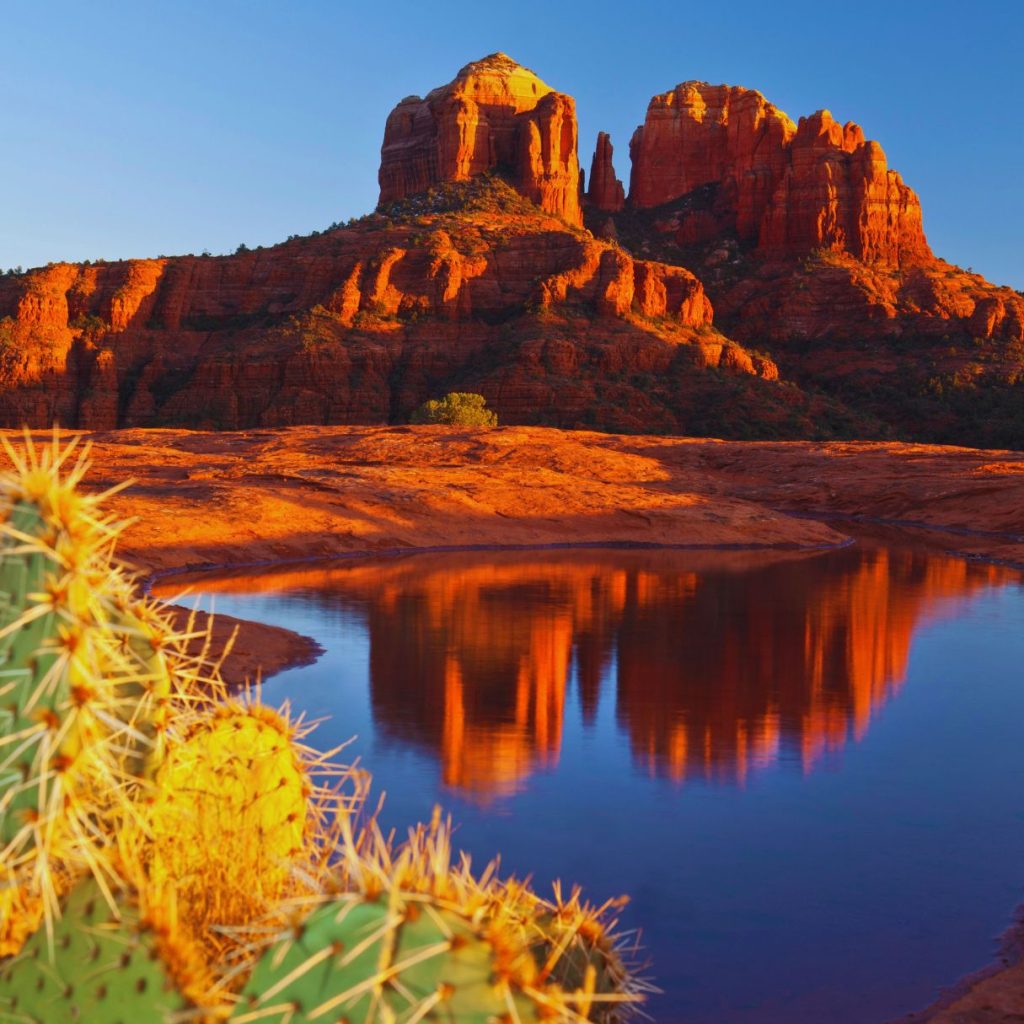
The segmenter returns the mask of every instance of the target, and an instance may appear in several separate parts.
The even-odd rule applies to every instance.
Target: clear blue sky
[[[578,101],[583,165],[588,168],[597,130],[611,131],[620,177],[628,178],[628,139],[652,95],[689,78],[757,87],[794,118],[826,106],[840,119],[859,121],[923,198],[926,232],[937,254],[1024,289],[1024,59],[1024,2],[931,0],[704,3],[506,2],[447,3],[218,0],[162,2],[2,0],[3,55],[0,70],[4,155],[0,165],[0,267],[70,260],[232,250],[241,242],[266,245],[370,210],[375,204],[378,153],[386,114],[398,99],[448,81],[463,64],[496,50],[505,51]]]

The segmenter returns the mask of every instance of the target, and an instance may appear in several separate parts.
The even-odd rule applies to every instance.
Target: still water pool
[[[879,1024],[929,1003],[943,986],[990,961],[1024,891],[1024,593],[1017,573],[914,549],[867,541],[827,554],[593,550],[438,554],[346,562],[195,582],[202,607],[290,628],[318,639],[327,652],[315,665],[285,672],[266,684],[264,697],[331,720],[315,734],[323,747],[357,736],[352,747],[387,795],[384,824],[402,829],[441,804],[459,824],[456,840],[480,865],[500,850],[504,869],[531,876],[542,890],[556,878],[578,881],[596,901],[628,892],[624,924],[641,929],[650,972],[663,991],[648,1007],[658,1024]]]

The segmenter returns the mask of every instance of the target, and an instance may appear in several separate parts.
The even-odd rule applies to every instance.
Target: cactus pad
[[[187,1018],[188,1002],[178,991],[160,955],[158,934],[140,925],[137,912],[122,901],[117,916],[112,912],[94,879],[78,885],[68,898],[61,917],[53,923],[52,959],[45,928],[30,937],[17,957],[0,963],[0,1019],[36,1024],[113,1024],[130,1021],[134,1024],[163,1024]]]
[[[507,1020],[526,1022],[576,1019],[564,1009],[559,992],[534,984],[536,974],[531,954],[457,909],[422,896],[393,893],[370,898],[354,893],[342,895],[316,909],[294,933],[269,949],[256,967],[232,1018],[233,1024],[303,1024],[307,1022],[348,1020],[354,1024],[402,1024],[421,1021],[451,1024],[486,1024]]]
[[[501,915],[507,926],[519,928],[522,940],[531,948],[542,977],[556,983],[568,993],[577,993],[577,1007],[586,1011],[587,1019],[602,1024],[617,1024],[633,1015],[649,986],[636,976],[635,969],[624,957],[630,949],[625,937],[617,933],[612,913],[624,904],[624,900],[611,901],[600,907],[594,907],[582,901],[579,890],[573,890],[567,899],[563,898],[560,887],[556,886],[553,901],[541,898],[522,882],[510,879],[490,888],[489,897],[494,913]]]
[[[6,446],[15,468],[0,475],[0,893],[0,946],[11,950],[25,930],[24,913],[41,905],[52,912],[59,900],[61,877],[86,870],[111,875],[110,851],[123,819],[138,796],[144,763],[150,758],[172,689],[189,681],[175,681],[165,652],[175,639],[167,623],[133,594],[133,581],[111,559],[119,527],[101,513],[102,497],[81,494],[78,486],[87,466],[84,452],[72,460],[76,444],[36,447],[27,436],[23,453]]]
[[[328,821],[346,809],[339,788],[328,790],[320,785],[320,774],[347,774],[301,744],[304,728],[288,721],[287,708],[280,712],[256,704],[231,700],[194,719],[181,735],[169,739],[157,772],[145,824],[147,839],[142,846],[147,888],[153,898],[176,903],[182,927],[190,929],[213,962],[233,959],[238,929],[273,916],[282,901],[313,895],[328,853],[326,830]]]

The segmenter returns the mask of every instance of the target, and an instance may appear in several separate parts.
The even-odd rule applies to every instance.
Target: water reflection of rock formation
[[[273,588],[300,586],[365,615],[369,627],[371,701],[377,727],[395,740],[437,752],[445,784],[483,798],[513,792],[529,774],[558,762],[568,688],[574,680],[583,723],[593,723],[614,686],[615,717],[642,769],[678,781],[694,777],[741,782],[751,770],[788,753],[809,770],[823,755],[864,734],[874,713],[904,681],[914,630],[983,587],[1016,578],[1008,571],[930,554],[865,545],[822,556],[668,552],[424,556],[268,581]]]
[[[679,602],[670,578],[647,579],[645,593],[628,602],[618,634],[617,718],[629,733],[635,757],[653,772],[679,780],[691,776],[741,781],[753,767],[776,760],[784,749],[792,753],[807,771],[827,752],[863,736],[875,711],[899,688],[905,677],[913,634],[917,628],[984,585],[1009,578],[1004,570],[921,554],[857,548],[820,558],[767,567],[748,573],[707,577],[687,600]]]
[[[428,746],[439,751],[444,783],[483,797],[511,792],[532,770],[556,764],[561,746],[567,685],[572,673],[575,644],[585,707],[595,707],[607,657],[600,647],[615,624],[610,609],[626,575],[612,568],[600,571],[589,565],[489,564],[420,574],[412,563],[410,574],[385,585],[369,606],[371,696],[376,721],[389,735]]]

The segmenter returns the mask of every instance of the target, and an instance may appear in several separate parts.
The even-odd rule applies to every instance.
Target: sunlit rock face
[[[705,377],[708,367],[769,381],[778,377],[775,365],[710,330],[713,312],[699,279],[685,269],[630,257],[607,243],[571,231],[562,221],[531,208],[530,212],[402,225],[371,217],[356,226],[225,257],[190,256],[87,265],[59,263],[18,276],[0,276],[0,426],[100,428],[181,424],[200,429],[404,421],[419,404],[448,390],[482,391],[504,423],[527,419],[573,427],[581,422],[637,430],[660,423],[649,411],[655,396],[681,409],[693,403],[692,392],[672,379],[672,371]],[[595,389],[620,383],[627,392],[614,401],[595,402]],[[592,317],[584,334],[578,328],[580,316]],[[481,368],[494,363],[490,378]]]
[[[629,202],[635,209],[654,208],[705,188],[709,198],[681,215],[678,227],[680,240],[691,245],[727,231],[765,256],[791,256],[822,249],[846,252],[865,262],[904,267],[933,258],[923,232],[920,200],[895,171],[889,170],[884,151],[854,123],[840,124],[824,109],[795,123],[756,90],[690,81],[652,99],[644,122],[631,139],[632,169]]]
[[[430,92],[423,100],[417,96],[404,98],[387,118],[379,174],[381,204],[422,192],[443,181],[463,181],[488,171],[504,174],[517,190],[544,210],[575,224],[582,224],[575,103],[572,97],[559,93],[504,54],[497,53],[463,67],[453,81]]]
[[[609,135],[604,132],[599,132],[591,166],[587,195],[589,203],[598,210],[609,212],[619,212],[625,204],[625,195],[622,183],[616,176],[613,164],[613,147]]]
[[[631,169],[629,203],[636,208],[655,207],[685,195],[701,187],[720,184],[731,195],[722,202],[731,208],[740,238],[755,239],[774,187],[786,172],[786,150],[797,130],[790,118],[754,90],[689,81],[651,99],[643,125],[636,130],[630,143]]]
[[[557,765],[566,726],[565,710],[574,685],[584,728],[593,724],[608,700],[639,770],[680,783],[696,779],[739,785],[754,771],[786,759],[809,772],[829,755],[864,736],[876,711],[900,689],[915,631],[981,589],[1011,579],[1010,571],[940,556],[868,547],[821,556],[750,553],[549,554],[541,557],[510,553],[435,556],[266,578],[269,589],[301,588],[364,618],[369,632],[371,705],[378,730],[394,741],[428,751],[439,760],[442,782],[465,795],[484,801],[516,792],[532,774]]]

